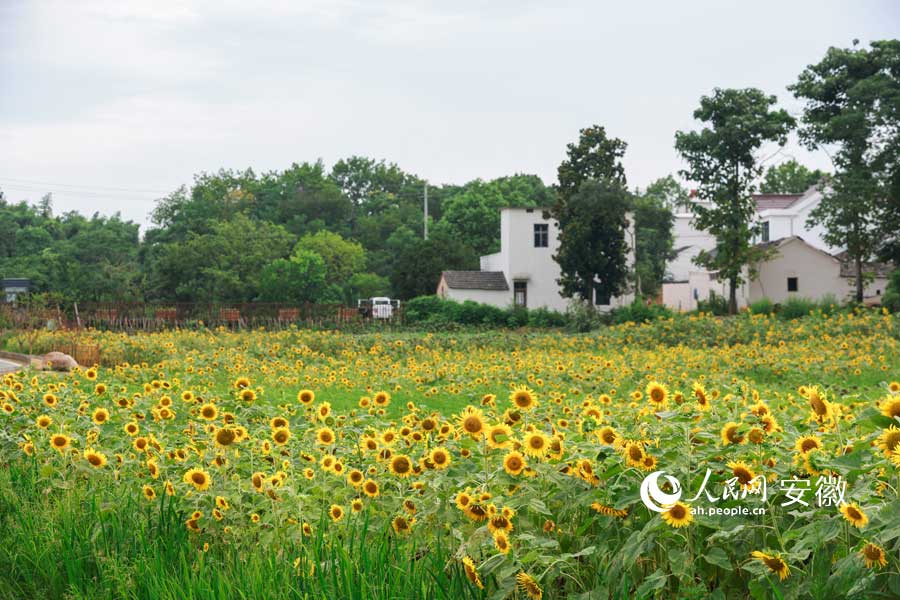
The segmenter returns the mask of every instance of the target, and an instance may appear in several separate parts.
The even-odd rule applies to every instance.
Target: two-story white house
[[[822,225],[808,222],[810,214],[823,198],[823,193],[814,186],[802,194],[762,194],[753,196],[756,206],[756,220],[762,231],[755,241],[760,247],[769,250],[770,258],[753,266],[757,274],[752,279],[745,273],[745,282],[738,290],[738,306],[742,307],[765,297],[778,304],[796,296],[818,300],[830,296],[841,302],[855,290],[854,274],[846,263],[842,249],[829,246],[824,240],[825,230]],[[711,294],[727,297],[728,287],[727,282],[717,280],[716,275],[694,264],[694,258],[702,251],[712,251],[716,244],[712,235],[695,227],[693,211],[681,207],[676,213],[673,232],[676,256],[667,266],[667,280],[663,285],[663,304],[677,310],[694,310],[700,301],[707,300]],[[865,287],[865,298],[877,303],[887,284],[887,269],[885,265],[874,264],[866,266],[872,277]]]
[[[515,305],[530,308],[546,308],[559,311],[565,310],[571,300],[562,296],[557,281],[560,277],[560,267],[552,258],[559,248],[559,226],[556,220],[544,217],[545,208],[503,208],[501,212],[501,250],[497,253],[480,257],[480,271],[444,271],[437,287],[437,296],[460,301],[471,300],[500,307]],[[613,298],[599,296],[595,293],[593,301],[599,310],[607,310],[630,303],[634,297],[632,292]],[[629,248],[627,259],[629,267],[634,266],[634,236],[633,219],[629,213],[626,238]]]

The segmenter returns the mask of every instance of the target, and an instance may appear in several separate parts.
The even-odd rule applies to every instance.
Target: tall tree
[[[716,89],[711,96],[701,96],[700,106],[693,114],[694,118],[709,125],[699,131],[675,133],[675,148],[689,165],[680,175],[698,184],[697,195],[706,204],[695,204],[696,227],[710,232],[716,239],[715,252],[701,252],[697,258],[698,263],[710,270],[717,272],[720,279],[729,281],[729,313],[737,313],[737,286],[743,282],[743,269],[760,259],[762,251],[750,244],[759,227],[754,224],[755,206],[751,196],[755,182],[763,170],[754,154],[765,142],[786,143],[788,134],[796,122],[785,110],[772,110],[777,99],[753,88],[739,89]]]
[[[591,302],[595,292],[599,298],[609,298],[620,295],[626,288],[628,277],[627,255],[629,242],[626,238],[628,223],[626,214],[631,204],[631,197],[623,185],[615,180],[605,179],[600,181],[588,180],[582,183],[578,191],[556,207],[553,216],[559,221],[559,249],[553,258],[560,265],[561,276],[558,281],[563,296]]]
[[[670,175],[652,182],[643,192],[637,189],[633,202],[635,237],[635,270],[637,290],[643,295],[652,296],[657,293],[664,278],[668,261],[674,258],[673,247],[674,239],[673,232],[674,218],[673,209],[687,202],[688,193],[674,177]]]
[[[800,75],[797,82],[789,87],[796,97],[806,101],[800,133],[801,140],[810,148],[837,147],[833,156],[836,172],[820,203],[810,215],[810,221],[824,224],[826,231],[825,240],[832,246],[845,247],[855,267],[856,301],[863,301],[864,279],[863,267],[884,241],[898,239],[895,227],[900,222],[894,184],[900,164],[900,40],[873,41],[869,49],[856,47],[845,49],[831,47],[819,63],[808,66]]]
[[[794,159],[790,159],[779,164],[768,167],[760,185],[760,192],[767,194],[800,194],[805,192],[812,186],[819,184],[828,175],[824,171],[817,169],[811,170]]]
[[[620,162],[628,145],[621,139],[608,137],[605,128],[599,125],[595,125],[580,130],[578,143],[567,144],[567,156],[558,168],[558,190],[561,196],[567,197],[577,193],[582,183],[589,180],[608,180],[616,182],[624,187],[626,183],[624,168]]]

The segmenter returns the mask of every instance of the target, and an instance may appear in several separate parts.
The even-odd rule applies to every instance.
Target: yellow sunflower
[[[790,575],[790,570],[786,562],[779,555],[773,555],[760,551],[752,551],[751,557],[760,561],[774,573],[778,575],[780,580],[784,580]]]
[[[536,407],[538,403],[534,391],[526,386],[517,386],[512,391],[509,398],[517,410],[529,411]]]
[[[845,503],[840,505],[839,510],[847,521],[856,528],[861,529],[867,524],[869,520],[867,516],[856,503]]]
[[[663,520],[671,526],[675,528],[680,528],[689,525],[693,520],[692,511],[690,505],[678,501],[671,505],[662,515]]]

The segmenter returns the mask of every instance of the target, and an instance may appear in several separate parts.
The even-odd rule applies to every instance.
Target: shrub
[[[728,315],[728,300],[723,296],[713,293],[708,300],[699,300],[697,311],[718,316],[723,316]]]
[[[900,269],[895,269],[890,275],[888,284],[882,299],[882,306],[892,312],[896,312],[900,311]]]
[[[749,308],[750,313],[755,315],[762,314],[768,315],[773,313],[775,310],[775,304],[768,298],[763,298],[750,304],[748,308]]]
[[[642,323],[651,321],[661,317],[666,318],[671,317],[672,313],[668,308],[663,305],[657,304],[647,304],[642,298],[638,297],[630,304],[620,308],[613,310],[611,316],[613,323],[618,324],[627,322]]]
[[[565,316],[567,323],[567,327],[570,331],[583,333],[599,327],[604,324],[604,316],[600,313],[588,302],[581,300],[573,300],[568,307]]]
[[[528,327],[539,328],[562,327],[566,325],[566,319],[565,315],[559,312],[543,308],[538,308],[528,312]]]
[[[797,297],[793,297],[780,305],[779,310],[777,314],[782,318],[787,319],[794,319],[807,316],[818,307],[817,302],[809,298]]]

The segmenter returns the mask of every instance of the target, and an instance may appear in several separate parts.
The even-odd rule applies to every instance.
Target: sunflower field
[[[684,315],[641,325],[627,324],[584,335],[527,332],[346,334],[330,331],[235,331],[200,329],[131,335],[89,331],[81,336],[102,348],[102,364],[64,374],[24,370],[3,377],[0,392],[0,598],[829,598],[900,597],[900,322],[892,316],[868,311],[809,316],[795,321],[747,315],[726,319]],[[63,344],[65,334],[48,332],[28,341],[45,352]],[[26,341],[12,338],[6,348],[18,350]]]

